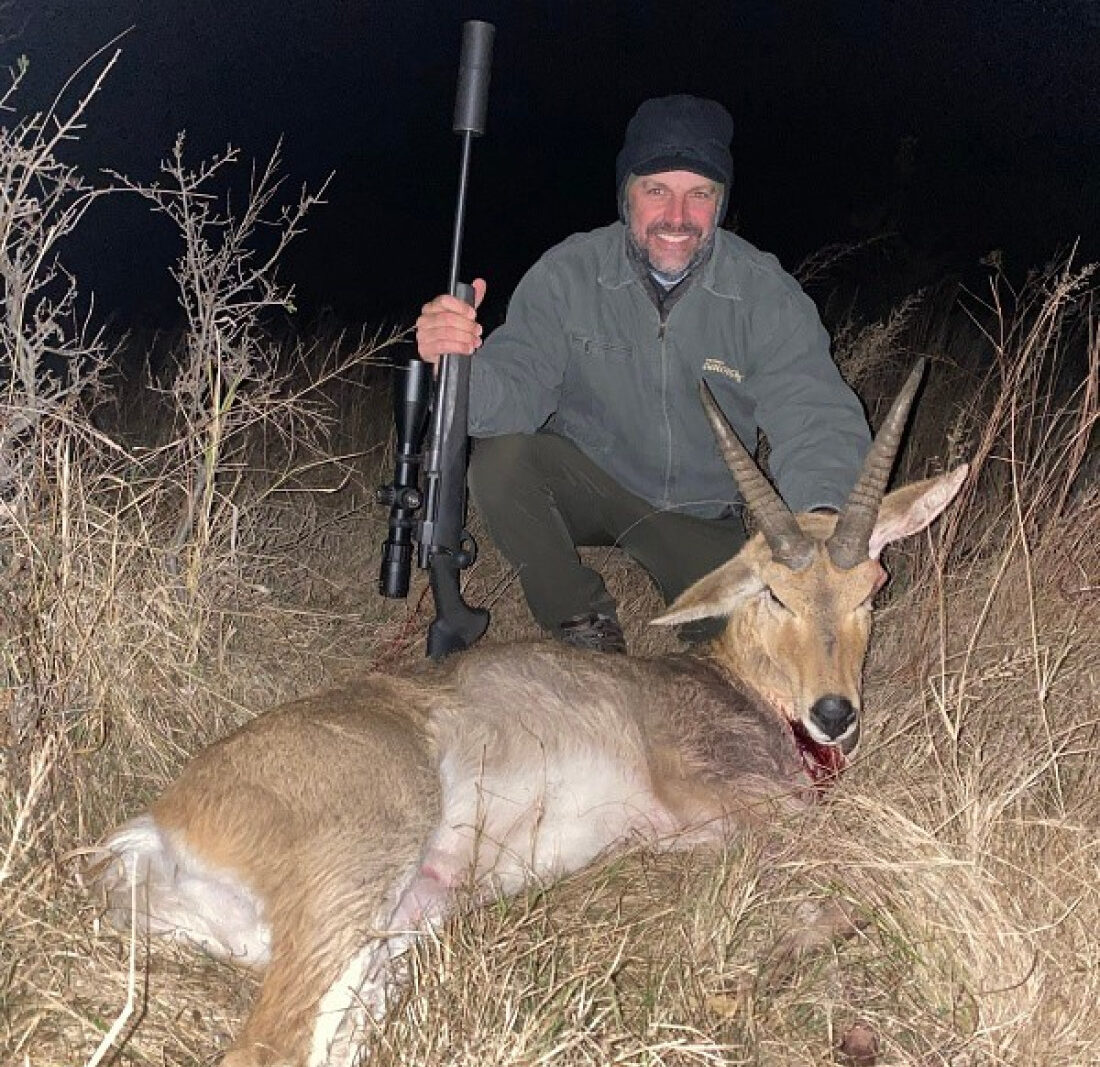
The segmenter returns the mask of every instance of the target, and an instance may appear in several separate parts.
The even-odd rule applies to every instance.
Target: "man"
[[[419,355],[434,364],[444,352],[472,354],[469,430],[475,439],[469,472],[472,497],[499,549],[516,568],[531,611],[545,630],[571,644],[615,653],[626,650],[614,603],[598,573],[580,563],[576,546],[617,544],[651,574],[666,602],[737,552],[745,539],[736,487],[718,452],[699,400],[698,382],[707,381],[741,439],[752,449],[762,428],[770,444],[770,469],[785,501],[796,511],[843,507],[870,439],[860,404],[838,374],[816,308],[775,259],[720,228],[730,195],[732,119],[718,102],[680,95],[645,101],[631,120],[616,165],[620,223],[573,236],[544,255],[521,281],[510,302],[506,322],[483,342],[475,310],[485,295],[485,281],[475,281],[475,308],[444,294],[426,304],[416,324]]]

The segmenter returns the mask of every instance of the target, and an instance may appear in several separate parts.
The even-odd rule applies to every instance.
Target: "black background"
[[[32,64],[19,107],[42,107],[85,59],[123,30],[121,59],[91,109],[82,139],[66,149],[92,176],[107,166],[150,181],[182,129],[193,161],[234,144],[249,158],[265,158],[282,136],[288,197],[334,172],[326,206],[318,209],[283,270],[296,287],[302,321],[326,309],[345,321],[408,322],[420,303],[444,285],[459,148],[450,128],[461,21],[477,16],[498,25],[487,135],[476,145],[464,273],[488,277],[497,312],[520,275],[543,250],[572,232],[604,224],[614,217],[613,165],[625,122],[644,97],[681,91],[716,97],[732,111],[736,125],[731,219],[742,234],[791,266],[818,247],[890,231],[897,236],[854,263],[851,284],[873,304],[948,275],[970,278],[993,248],[1019,277],[1080,238],[1082,256],[1100,256],[1100,7],[1086,0],[922,0],[677,2],[548,0],[526,3],[335,0],[17,0],[0,14],[5,62],[25,53]],[[121,197],[97,206],[64,257],[103,312],[134,323],[168,323],[176,308],[167,269],[178,250],[176,235],[138,199]]]

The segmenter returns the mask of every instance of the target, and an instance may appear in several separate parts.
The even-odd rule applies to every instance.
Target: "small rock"
[[[838,1047],[838,1051],[844,1063],[852,1067],[875,1067],[878,1058],[879,1044],[877,1035],[873,1028],[866,1022],[859,1021],[852,1024],[844,1034]]]

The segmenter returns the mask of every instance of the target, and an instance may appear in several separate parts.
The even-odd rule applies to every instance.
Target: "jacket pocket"
[[[613,343],[594,337],[590,337],[575,333],[570,333],[570,340],[572,348],[585,356],[596,358],[631,358],[633,354],[633,347],[627,344]]]

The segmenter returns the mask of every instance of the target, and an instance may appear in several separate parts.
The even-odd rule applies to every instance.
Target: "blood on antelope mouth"
[[[820,743],[811,736],[802,722],[795,720],[787,720],[805,770],[815,786],[824,787],[836,780],[844,769],[847,761],[840,745]]]

